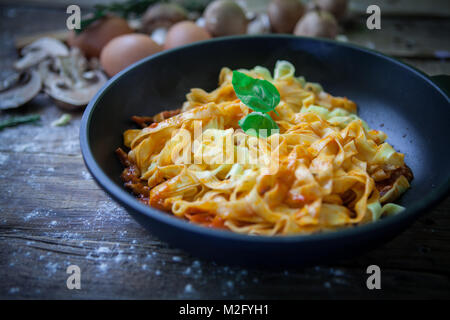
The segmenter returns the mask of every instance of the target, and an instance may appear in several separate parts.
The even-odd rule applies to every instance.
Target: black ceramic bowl
[[[413,68],[391,58],[363,48],[331,41],[287,36],[270,36],[220,38],[190,45],[158,54],[140,61],[112,78],[89,104],[83,116],[80,135],[82,152],[86,165],[97,182],[137,220],[153,234],[173,245],[199,256],[226,263],[259,266],[306,265],[352,256],[379,245],[398,234],[435,203],[446,195],[450,185],[450,151],[448,147],[450,120],[449,97],[433,80]],[[114,153],[115,148],[123,146],[122,133],[133,126],[129,118],[134,115],[153,115],[161,111],[180,107],[190,89],[197,87],[211,90],[217,87],[219,71],[224,66],[232,68],[251,68],[259,64],[273,70],[276,60],[288,60],[296,66],[296,74],[305,76],[308,81],[319,82],[331,94],[349,97],[358,104],[360,116],[373,128],[385,131],[389,137],[388,141],[398,150],[406,155],[405,160],[416,175],[412,185],[399,202],[407,209],[400,214],[377,222],[335,232],[300,236],[281,236],[271,237],[242,235],[198,226],[142,204],[123,187],[120,177],[122,167]],[[445,76],[439,80],[449,81]]]

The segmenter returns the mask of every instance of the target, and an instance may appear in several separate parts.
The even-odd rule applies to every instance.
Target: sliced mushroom
[[[72,48],[69,57],[60,57],[50,61],[44,61],[39,67],[41,74],[45,74],[44,84],[46,93],[52,98],[59,107],[67,110],[76,109],[87,105],[92,98],[108,79],[101,70],[88,70],[88,62],[77,48]]]
[[[14,63],[14,68],[21,71],[29,68],[36,65],[46,59],[50,57],[55,57],[68,56],[69,51],[66,45],[60,41],[53,38],[45,37],[37,40],[22,49],[21,53],[23,57]]]
[[[32,70],[24,72],[12,74],[0,83],[0,110],[7,109],[16,108],[26,103],[36,96],[41,89],[41,78],[38,72]]]
[[[55,77],[58,73],[57,74],[58,71],[54,68],[54,64],[55,64],[53,59],[45,59],[44,61],[40,62],[35,70],[38,72],[41,78],[42,83],[43,87],[48,81],[50,77]]]
[[[106,76],[101,71],[97,70],[90,73],[90,80],[83,82],[83,86],[77,85],[71,86],[64,82],[57,81],[50,83],[50,86],[46,90],[47,94],[53,98],[58,106],[64,109],[69,110],[75,109],[86,106],[93,97],[107,80]]]

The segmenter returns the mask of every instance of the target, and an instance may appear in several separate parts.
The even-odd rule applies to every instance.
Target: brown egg
[[[78,47],[88,58],[93,57],[99,57],[100,53],[103,48],[111,39],[124,34],[132,33],[133,31],[128,24],[127,21],[119,17],[111,16],[106,17],[94,22],[79,34],[72,31],[67,40],[70,47]]]
[[[164,45],[164,49],[168,49],[180,46],[194,42],[199,41],[206,40],[211,38],[210,34],[203,28],[190,21],[183,21],[178,23],[177,23],[170,28],[167,34]]]
[[[133,63],[148,56],[157,53],[163,49],[147,35],[143,34],[134,33],[132,34],[128,34],[117,37],[111,40],[103,49],[100,56],[100,62],[107,75],[112,76]]]

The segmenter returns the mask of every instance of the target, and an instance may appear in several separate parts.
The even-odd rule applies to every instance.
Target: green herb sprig
[[[275,111],[275,107],[280,103],[280,94],[274,85],[270,82],[266,80],[256,79],[238,71],[233,71],[232,85],[237,96],[241,101],[243,103],[254,111],[239,121],[239,125],[247,134],[255,136],[262,136],[267,137],[271,135],[273,130],[278,130],[279,128],[275,121],[268,115],[268,112]]]
[[[20,116],[12,117],[8,119],[1,122],[0,123],[0,130],[2,130],[7,127],[17,126],[18,125],[31,122],[35,122],[39,120],[40,120],[40,115],[36,114],[30,114],[32,115]]]
[[[51,123],[51,126],[66,126],[64,125],[70,124],[69,123],[71,119],[71,115],[66,113],[59,118],[55,120]]]
[[[133,15],[139,16],[145,12],[149,6],[158,3],[168,2],[168,0],[130,0],[122,2],[114,2],[106,5],[98,4],[94,6],[94,12],[87,17],[81,20],[80,25],[80,29],[76,29],[75,32],[79,34],[90,25],[94,22],[104,17],[110,13],[116,14],[126,19]],[[187,1],[180,1],[180,5],[189,11],[203,11],[208,3],[208,1],[203,0],[193,0]]]
[[[151,5],[162,1],[154,0],[130,0],[123,2],[114,2],[107,5],[100,4],[94,5],[94,12],[86,18],[81,20],[80,25],[80,29],[74,29],[77,34],[81,32],[94,22],[104,17],[109,13],[113,13],[118,15],[124,18],[128,18],[132,14],[138,15],[144,13],[147,8]]]

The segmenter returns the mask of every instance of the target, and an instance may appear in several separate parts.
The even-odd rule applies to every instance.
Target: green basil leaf
[[[279,130],[279,128],[275,121],[271,118],[268,114],[259,112],[252,112],[238,122],[240,126],[244,131],[244,132],[250,135],[256,136],[267,137],[274,133],[273,130]]]
[[[233,71],[232,85],[237,96],[244,104],[255,111],[262,112],[268,112],[274,110],[280,101],[280,94],[274,85],[270,82],[266,80],[256,79],[246,75],[238,71]]]

